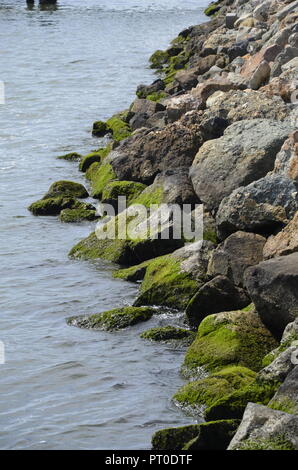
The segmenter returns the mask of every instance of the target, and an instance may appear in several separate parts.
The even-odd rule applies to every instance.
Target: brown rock
[[[274,257],[287,255],[298,251],[298,211],[294,217],[286,227],[280,232],[277,235],[269,237],[264,247],[263,253],[265,259],[273,258]]]

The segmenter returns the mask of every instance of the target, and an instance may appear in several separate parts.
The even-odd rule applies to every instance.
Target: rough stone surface
[[[298,415],[298,366],[296,365],[293,369],[287,376],[284,382],[277,391],[273,398],[269,403],[269,406],[282,411],[289,413]],[[296,348],[296,360],[298,357],[298,348]]]
[[[268,259],[274,257],[287,255],[298,251],[298,212],[296,212],[295,216],[283,230],[276,235],[273,235],[269,237],[264,247],[264,259]]]

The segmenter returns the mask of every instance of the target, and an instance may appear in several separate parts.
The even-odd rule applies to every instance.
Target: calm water
[[[163,316],[130,330],[113,334],[80,330],[66,325],[65,318],[71,315],[96,312],[130,303],[136,295],[136,285],[110,278],[114,266],[100,261],[95,263],[70,261],[67,257],[68,249],[93,229],[91,224],[74,225],[62,224],[54,217],[35,218],[25,209],[31,202],[41,197],[52,182],[61,179],[83,180],[75,164],[56,160],[55,156],[70,151],[87,152],[99,146],[99,142],[89,136],[93,120],[107,118],[114,112],[125,108],[132,101],[137,84],[152,81],[153,73],[147,66],[147,59],[155,49],[165,47],[182,28],[206,20],[201,11],[208,1],[188,0],[61,0],[57,11],[26,10],[23,0],[0,1],[0,79],[6,83],[6,104],[0,106],[0,215],[1,221],[0,244],[1,268],[0,301],[0,338],[6,345],[6,363],[0,366],[0,449],[149,449],[152,432],[162,427],[189,423],[190,419],[179,412],[170,402],[171,395],[183,383],[178,374],[183,352],[165,346],[147,343],[138,337],[140,331],[153,325],[168,322]]]

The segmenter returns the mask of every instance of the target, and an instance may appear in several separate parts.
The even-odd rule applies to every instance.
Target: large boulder
[[[244,186],[265,176],[274,166],[275,157],[289,133],[289,123],[260,119],[253,119],[234,123],[225,130],[223,137],[213,140],[204,143],[197,154],[190,171],[191,177],[196,194],[209,210],[217,210],[222,199],[228,196],[237,188]]]
[[[270,174],[261,179],[250,184],[234,190],[231,195],[223,199],[219,207],[216,217],[216,222],[219,238],[224,239],[232,233],[241,230],[253,232],[268,235],[279,229],[283,228],[295,214],[298,209],[298,199],[297,184],[292,180],[282,175]]]
[[[268,238],[263,250],[264,258],[265,259],[273,258],[274,257],[287,255],[298,251],[298,213],[297,211],[294,217],[285,228],[276,235],[273,235]]]
[[[250,300],[249,298],[243,289],[236,286],[225,276],[219,275],[202,286],[199,289],[187,305],[186,314],[188,322],[193,326],[198,326],[200,323],[206,316],[224,311],[230,311],[244,308],[250,304]]]
[[[74,210],[93,211],[95,215],[95,208],[90,204],[79,201],[76,198],[59,196],[58,197],[42,199],[31,204],[28,208],[34,215],[39,216],[55,216],[60,214],[63,210],[68,209]]]
[[[266,242],[265,238],[257,234],[238,231],[230,236],[221,244],[213,252],[210,259],[208,269],[208,275],[213,276],[220,275],[227,276],[236,286],[243,286],[243,275],[246,268],[257,264],[263,260],[263,249]]]
[[[192,123],[190,118],[186,115],[182,119],[159,130],[141,130],[134,134],[131,138],[127,139],[116,149],[110,155],[110,162],[117,177],[121,180],[131,180],[141,182],[147,184],[151,184],[157,174],[170,168],[177,168],[190,166],[196,153],[202,142],[202,138],[199,131],[198,122]]]
[[[298,292],[297,288],[298,282],[298,253],[294,253],[289,255],[276,258],[265,261],[253,267],[248,268],[245,273],[245,285],[252,300],[262,320],[267,327],[276,337],[280,338],[286,326],[298,316]]]
[[[298,450],[298,417],[284,412],[273,410],[262,405],[253,403],[249,403],[246,409],[241,423],[227,450]]]
[[[87,198],[89,194],[85,187],[82,184],[70,181],[61,180],[53,183],[50,187],[48,191],[42,199],[54,198],[62,196],[64,197],[68,197]]]

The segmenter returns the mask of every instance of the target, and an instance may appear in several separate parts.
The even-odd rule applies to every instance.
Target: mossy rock
[[[162,185],[151,185],[151,186],[144,188],[144,189],[133,201],[132,199],[132,204],[140,204],[148,208],[153,205],[159,205],[163,203],[164,192],[163,187]]]
[[[48,191],[43,198],[44,199],[55,198],[60,196],[67,197],[87,198],[89,195],[87,190],[82,184],[70,181],[61,180],[53,183],[50,187]]]
[[[94,163],[90,168],[88,177],[91,178],[91,193],[92,197],[97,199],[101,199],[104,191],[108,184],[118,179],[115,174],[112,167],[109,162],[103,162],[105,163],[95,165]]]
[[[258,372],[262,367],[262,358],[277,345],[276,341],[260,320],[258,314],[253,311],[240,311],[225,312],[208,316],[201,322],[196,339],[187,352],[182,370],[186,374],[194,374],[198,368],[203,367],[209,371],[216,371],[228,365],[241,365]]]
[[[146,187],[144,184],[130,181],[115,181],[108,183],[102,192],[102,202],[111,204],[116,209],[118,206],[118,196],[126,196],[126,206],[130,205],[132,202]]]
[[[204,10],[204,14],[209,17],[214,15],[220,10],[220,6],[219,3],[221,2],[213,2]]]
[[[98,217],[96,214],[96,210],[86,209],[87,208],[82,208],[80,209],[66,209],[62,210],[59,216],[60,220],[65,223],[74,223],[84,221],[93,221],[97,219]]]
[[[268,405],[268,407],[277,410],[285,412],[285,413],[298,415],[298,406],[297,401],[291,400],[289,397],[285,396],[279,396],[273,399],[272,399]]]
[[[240,422],[239,420],[219,420],[200,424],[199,435],[187,443],[182,449],[183,450],[193,451],[194,450],[225,450],[227,449],[239,426]]]
[[[182,407],[196,411],[202,409],[203,406],[209,407],[216,403],[220,398],[237,390],[249,384],[255,380],[256,373],[242,366],[229,366],[220,371],[200,380],[190,382],[179,389],[173,397],[173,400],[181,405]]]
[[[92,152],[82,157],[82,158],[79,165],[79,170],[83,172],[86,172],[91,165],[95,162],[101,162],[102,158],[102,155],[100,151],[94,151],[96,152]]]
[[[239,422],[235,420],[224,420],[220,421],[204,423],[191,425],[180,427],[163,429],[156,432],[152,438],[152,446],[153,450],[163,450],[167,451],[176,450],[225,450],[236,432]]]
[[[158,327],[152,328],[143,332],[140,336],[141,338],[151,340],[149,341],[167,342],[171,342],[176,341],[183,342],[183,344],[190,344],[194,339],[195,333],[189,330],[178,328],[171,326],[165,326],[163,327]]]
[[[286,435],[280,435],[273,437],[269,438],[253,439],[248,439],[244,441],[239,443],[236,450],[245,451],[259,451],[272,450],[276,451],[281,450],[286,450],[291,451],[296,450],[292,442],[288,439]]]
[[[60,197],[44,199],[35,202],[31,204],[28,208],[34,215],[43,216],[54,216],[59,215],[62,210],[67,209],[78,209],[82,207],[82,203],[74,198],[70,197],[64,197],[60,196]]]
[[[75,152],[70,152],[72,153],[67,153],[67,154],[56,157],[58,159],[69,161],[77,161],[81,159],[82,157],[81,155]]]
[[[113,272],[113,277],[116,278],[121,279],[132,282],[136,282],[141,281],[144,279],[146,272],[147,267],[151,260],[148,260],[144,262],[134,266],[128,267],[130,268],[119,269]]]
[[[121,113],[120,115],[116,115],[110,118],[106,123],[109,130],[112,134],[114,140],[119,142],[120,141],[130,136],[132,132],[132,130],[127,122],[121,118]]]
[[[189,300],[194,294],[198,288],[198,282],[193,278],[191,274],[181,270],[180,262],[177,258],[167,255],[155,259],[147,264],[145,275],[142,283],[140,289],[135,305],[161,305],[181,310],[185,308]]]
[[[169,94],[163,91],[158,91],[160,92],[155,92],[150,94],[146,96],[146,99],[151,101],[158,102],[165,98],[169,96]]]
[[[67,323],[70,325],[82,328],[110,331],[122,329],[129,327],[148,320],[152,317],[155,311],[154,309],[147,307],[140,308],[132,307],[125,307],[121,308],[118,308],[108,311],[102,313],[85,316],[72,317],[67,319]]]
[[[267,405],[279,387],[280,383],[276,382],[268,382],[260,381],[258,378],[248,385],[230,394],[225,395],[207,409],[205,411],[205,417],[207,420],[228,419],[241,419],[243,415],[248,402],[252,402],[258,404]]]
[[[167,51],[160,50],[156,50],[150,57],[149,59],[150,67],[156,69],[162,69],[164,65],[168,62],[169,58]]]
[[[110,132],[108,125],[103,121],[97,121],[93,123],[92,134],[94,136],[98,137],[102,137],[106,135],[106,134]]]

